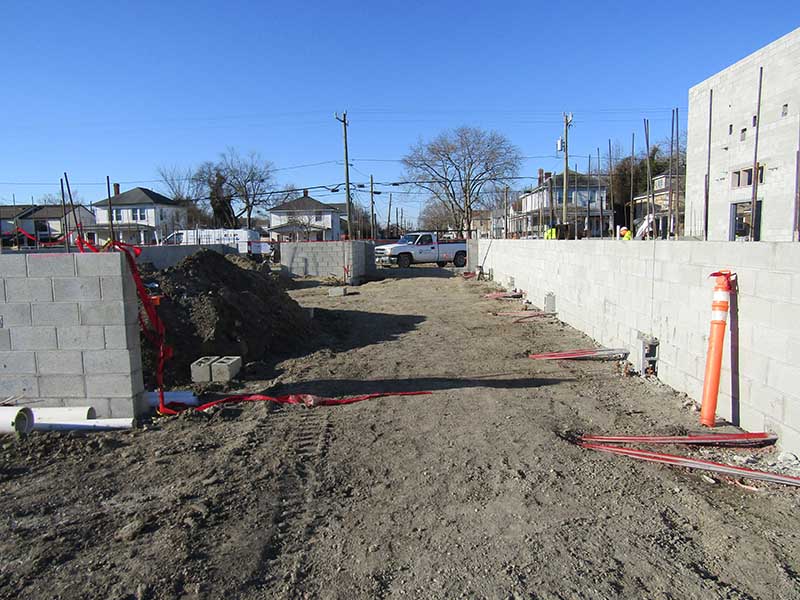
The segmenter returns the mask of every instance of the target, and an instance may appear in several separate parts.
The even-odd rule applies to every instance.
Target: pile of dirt
[[[269,361],[275,357],[287,355],[300,348],[310,328],[310,321],[300,306],[288,296],[276,278],[268,272],[242,268],[216,251],[203,250],[162,271],[150,271],[143,274],[146,282],[157,283],[163,297],[158,310],[165,324],[167,341],[174,349],[174,356],[165,367],[165,383],[168,387],[190,381],[190,364],[199,357],[210,355],[241,355],[244,361]],[[142,336],[142,354],[146,381],[151,387],[155,381],[156,352],[149,341]]]

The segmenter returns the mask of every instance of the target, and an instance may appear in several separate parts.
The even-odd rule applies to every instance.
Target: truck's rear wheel
[[[398,256],[397,263],[400,268],[409,268],[411,265],[411,256],[408,254],[402,254]]]
[[[461,268],[466,265],[466,253],[460,252],[455,255],[453,262],[456,267]]]
[[[446,261],[439,261],[436,263],[438,267],[443,268],[447,265]]]

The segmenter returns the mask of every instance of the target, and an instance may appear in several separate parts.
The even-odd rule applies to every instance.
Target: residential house
[[[336,206],[325,204],[309,196],[307,190],[303,190],[303,196],[276,206],[269,210],[271,225],[269,231],[275,241],[320,241],[339,240],[342,230],[340,212]]]
[[[475,239],[488,238],[492,237],[492,217],[491,210],[474,210],[472,213],[471,227],[472,231],[470,235]]]
[[[16,244],[19,236],[17,234],[17,227],[25,228],[27,226],[32,228],[32,223],[27,219],[29,215],[35,211],[37,207],[34,205],[0,205],[0,235],[3,245],[7,245]]]
[[[18,244],[22,246],[33,247],[40,243],[54,242],[60,239],[63,234],[65,218],[67,223],[67,228],[72,234],[73,240],[76,229],[76,220],[81,224],[90,226],[94,224],[95,220],[94,214],[86,207],[82,205],[77,205],[74,210],[67,208],[66,215],[61,205],[24,205],[22,206],[0,206],[0,228],[4,245]]]
[[[792,241],[798,239],[800,210],[800,84],[800,32],[798,28],[689,89],[685,222],[686,236],[717,241],[736,240]],[[754,189],[756,203],[754,219],[752,213]]]
[[[101,244],[109,238],[109,224],[113,225],[115,239],[126,243],[144,245],[157,243],[177,230],[187,229],[187,209],[172,199],[146,188],[138,187],[120,193],[118,184],[114,184],[114,195],[109,199],[100,200],[92,204],[97,223],[90,228],[84,227],[87,238],[94,243]],[[109,215],[109,203],[112,209]]]
[[[561,223],[563,212],[562,202],[563,194],[563,174],[553,174],[540,169],[535,188],[521,193],[509,207],[509,232],[512,237],[531,237],[542,238],[549,226]],[[580,237],[598,237],[611,234],[613,227],[613,214],[608,195],[607,177],[568,171],[567,210],[567,222]]]
[[[678,194],[677,178],[675,174],[664,173],[652,178],[652,193],[650,197],[647,193],[636,196],[633,200],[634,208],[634,221],[638,229],[639,225],[643,223],[645,217],[654,211],[659,235],[665,238],[670,230],[669,223],[670,214],[672,214],[673,222],[672,231],[679,236],[683,230],[684,201],[682,195]],[[630,210],[630,201],[626,203],[626,211]],[[672,213],[669,212],[672,206]]]

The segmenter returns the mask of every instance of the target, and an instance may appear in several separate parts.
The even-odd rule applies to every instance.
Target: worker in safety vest
[[[632,233],[627,227],[623,227],[620,229],[620,233],[622,237],[622,240],[628,241],[632,240]]]
[[[557,232],[555,226],[551,225],[546,231],[545,234],[544,239],[557,239]]]

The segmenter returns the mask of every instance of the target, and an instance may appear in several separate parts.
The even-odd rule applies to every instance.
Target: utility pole
[[[399,214],[399,210],[397,206],[395,208],[395,217],[396,229],[398,234],[398,238],[401,234],[400,231]]]
[[[568,143],[568,132],[573,119],[572,113],[564,113],[564,130],[563,141],[564,163],[563,189],[562,210],[562,223],[567,224],[567,215],[568,181],[568,168],[569,164]]]
[[[373,177],[374,176],[370,175],[370,204],[371,216],[370,223],[371,239],[375,240],[375,220],[374,197],[374,184]]]
[[[346,197],[346,201],[348,228],[348,239],[352,241],[351,199],[351,195],[349,173],[349,162],[348,151],[347,130],[348,124],[346,111],[345,110],[340,118],[337,112],[335,115],[336,120],[342,123],[343,128],[344,148],[345,175]]]
[[[403,208],[401,206],[400,212],[400,216],[399,223],[402,231],[405,231],[405,227],[404,216]]]
[[[389,237],[390,235],[391,212],[392,204],[392,193],[390,193],[389,200],[389,202],[387,214],[387,219],[386,236]]]

